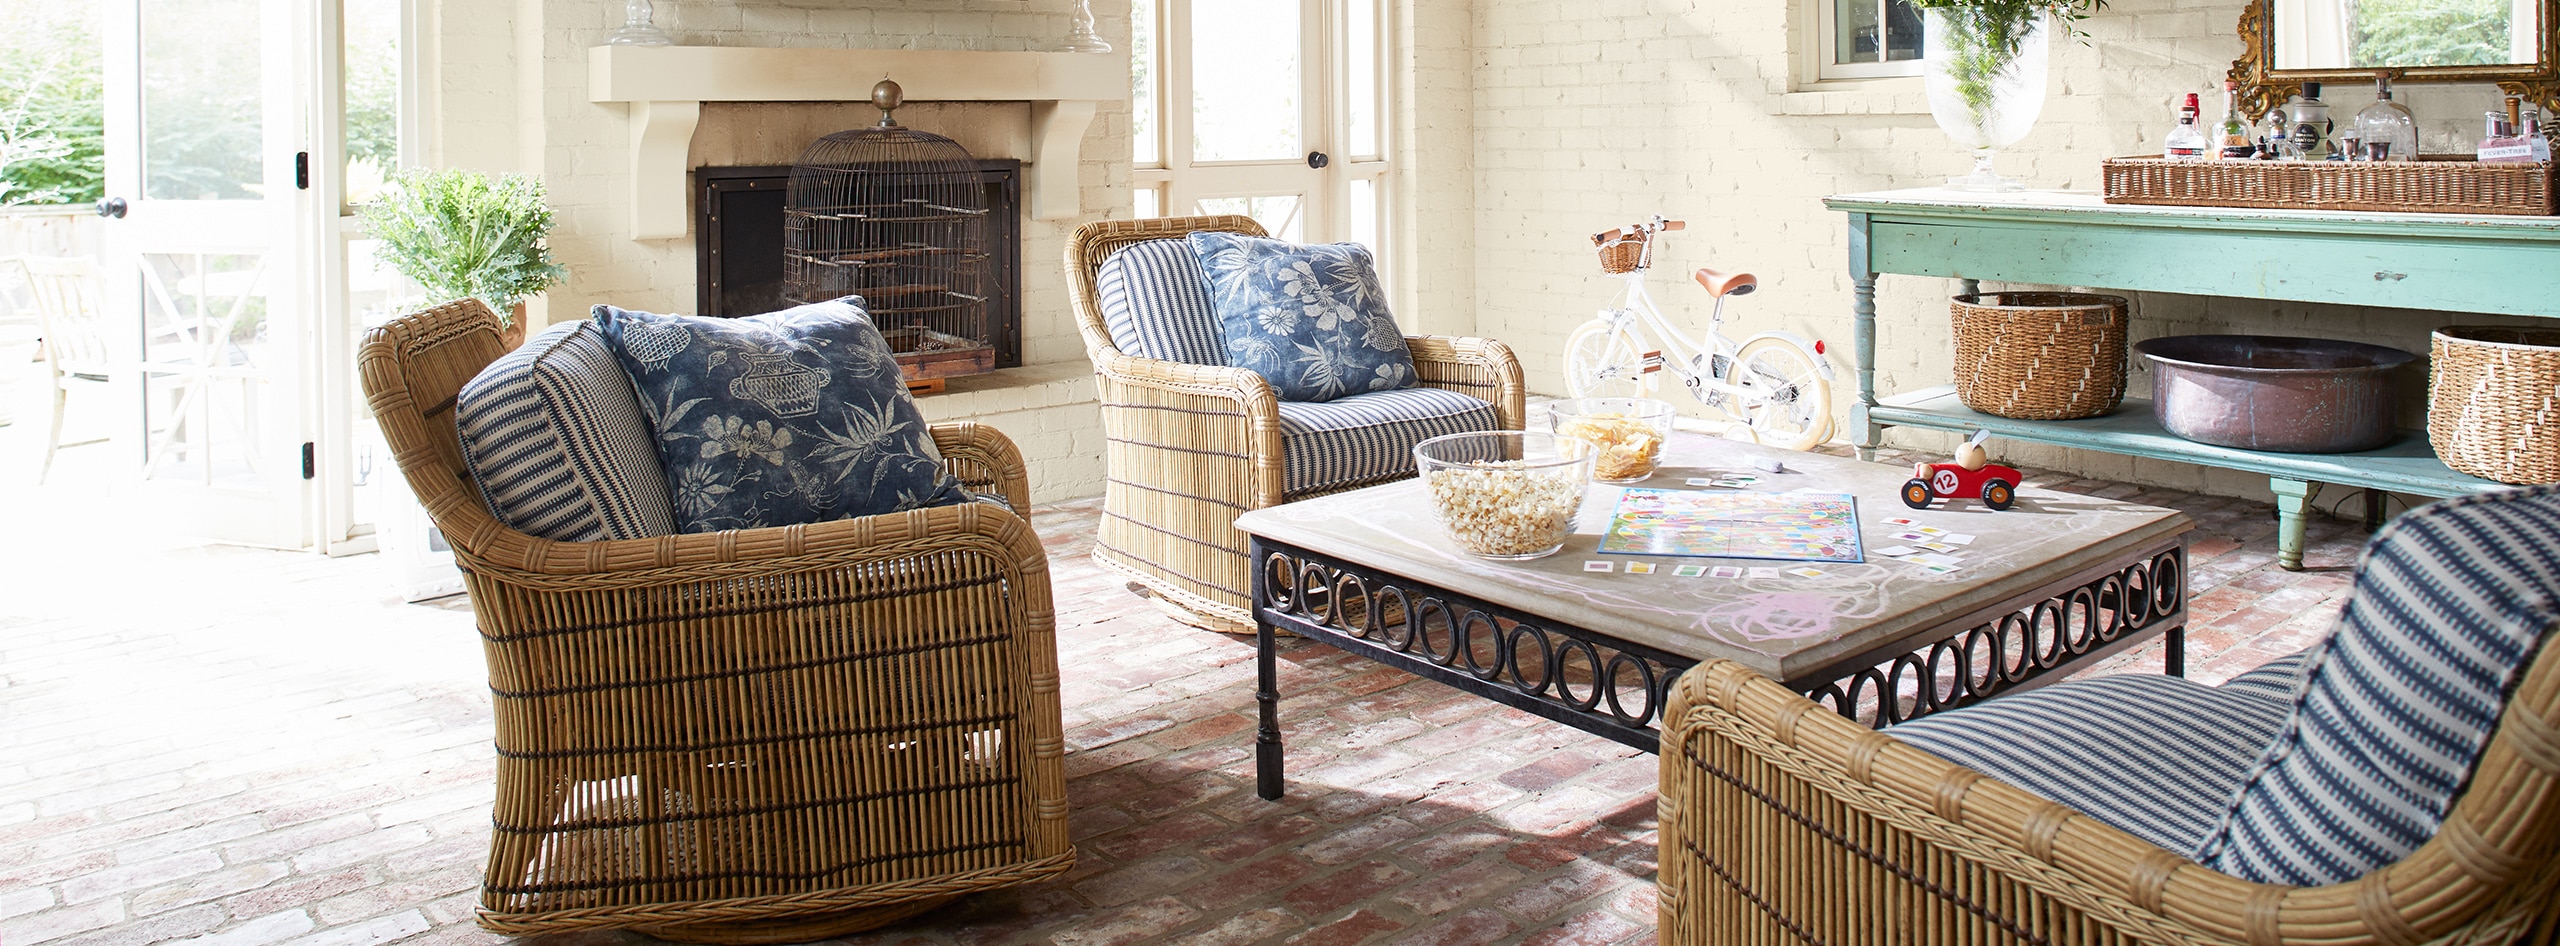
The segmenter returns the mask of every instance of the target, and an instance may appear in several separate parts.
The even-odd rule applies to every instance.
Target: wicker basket
[[[1646,246],[1648,242],[1647,235],[1640,233],[1633,233],[1598,245],[1597,250],[1603,272],[1610,274],[1622,274],[1631,272],[1643,265]]]
[[[2427,430],[2439,459],[2456,471],[2511,484],[2560,483],[2560,330],[2453,325],[2433,333]]]
[[[2004,417],[2035,420],[2069,420],[2106,414],[2120,403],[2125,390],[2127,349],[2127,301],[2121,297],[2080,293],[2008,292],[1952,297],[1956,386],[1961,400],[1973,410]]]
[[[2415,162],[2342,162],[2174,161],[2153,157],[2110,158],[2103,162],[2104,201],[2112,203],[2347,211],[2416,212],[2503,215],[2553,215],[2560,207],[2556,202],[2553,163],[2479,163],[2456,156],[2430,156]]]

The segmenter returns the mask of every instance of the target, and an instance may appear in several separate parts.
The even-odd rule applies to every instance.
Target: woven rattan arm
[[[2256,884],[2214,871],[2069,809],[1862,727],[1728,660],[1704,663],[1682,676],[1667,706],[1660,756],[1660,934],[1667,944],[1755,942],[1774,937],[1820,942],[1997,942],[2118,943],[2122,934],[2157,943],[2281,944],[2507,943],[2529,930],[2549,937],[2556,881],[2554,781],[2560,774],[2554,694],[2560,694],[2560,662],[2546,657],[2521,687],[2474,780],[2438,837],[2399,863],[2351,882],[2312,888]]]
[[[1026,468],[1018,448],[1011,439],[996,428],[973,421],[931,423],[929,430],[948,470],[973,492],[1002,496],[1012,510],[1027,521],[1031,510]]]
[[[1482,338],[1427,335],[1405,337],[1422,385],[1465,393],[1495,405],[1502,429],[1521,430],[1525,422],[1525,386],[1521,367],[1513,351],[1503,342]]]

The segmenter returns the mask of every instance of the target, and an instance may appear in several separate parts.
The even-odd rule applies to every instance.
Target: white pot
[[[1974,152],[1976,163],[1971,175],[1947,181],[1951,189],[2008,191],[2023,189],[2022,182],[1999,176],[1990,169],[1993,154],[2025,137],[2040,113],[2046,96],[2049,50],[2049,17],[2037,16],[2016,39],[2014,54],[1986,47],[1997,42],[1987,34],[1990,24],[1968,7],[1923,7],[1924,42],[1923,79],[1933,118],[1954,141]]]

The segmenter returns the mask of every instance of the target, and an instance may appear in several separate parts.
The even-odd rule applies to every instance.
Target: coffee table
[[[1854,564],[1602,554],[1597,549],[1623,488],[1594,484],[1562,552],[1527,562],[1489,561],[1460,552],[1437,522],[1423,484],[1411,479],[1247,512],[1235,524],[1252,537],[1253,600],[1258,640],[1258,791],[1266,799],[1280,796],[1282,769],[1274,638],[1282,629],[1637,748],[1655,752],[1665,694],[1680,672],[1706,659],[1733,659],[1846,716],[1880,727],[2060,679],[2076,668],[2165,635],[2167,673],[2183,674],[2187,516],[2174,510],[2025,487],[2007,512],[1962,499],[1911,511],[1896,497],[1911,468],[1761,448],[1684,432],[1667,443],[1662,468],[1639,488],[1685,489],[1688,478],[1757,475],[1749,490],[1849,493],[1855,497],[1867,562]],[[1876,549],[1914,543],[1891,537],[1918,525],[1973,537],[1955,570],[1941,573],[1877,555]],[[1675,567],[1688,564],[1779,569],[1776,577],[1678,577]],[[1781,459],[1783,474],[1752,469],[1750,455]],[[1633,562],[1653,563],[1651,574],[1629,574]],[[1824,572],[1816,578],[1785,573],[1807,566]],[[1592,561],[1611,562],[1607,574],[1585,570]]]

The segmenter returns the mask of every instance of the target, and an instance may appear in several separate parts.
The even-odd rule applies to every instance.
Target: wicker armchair
[[[503,352],[496,318],[474,300],[404,317],[367,332],[358,360],[369,402],[405,475],[461,563],[487,655],[496,726],[497,798],[479,924],[508,935],[614,927],[692,943],[801,942],[882,925],[974,891],[1051,877],[1071,868],[1051,593],[1043,548],[1023,518],[981,502],[803,526],[580,543],[544,541],[501,525],[484,506],[462,460],[452,414],[459,388]],[[1021,457],[997,430],[964,422],[931,429],[952,471],[966,484],[1029,508]]]
[[[2543,524],[2518,537],[2499,536],[2472,519],[2434,518],[2497,552],[2454,555],[2432,546],[2402,556],[2436,570],[2413,582],[2409,570],[2368,582],[2393,535],[2386,530],[2360,566],[2356,596],[2332,640],[2290,663],[2291,686],[2255,685],[2273,705],[2275,744],[2304,759],[2322,756],[2305,733],[2351,731],[2384,740],[2418,701],[2388,700],[2382,712],[2340,715],[2323,694],[2389,692],[2389,682],[2357,668],[2354,650],[2428,662],[2487,653],[2451,630],[2398,638],[2363,634],[2357,623],[2443,628],[2460,619],[2457,586],[2497,588],[2511,675],[2499,707],[2495,681],[2461,691],[2489,699],[2476,716],[2490,735],[2464,775],[2461,735],[2443,728],[2398,752],[2346,754],[2348,778],[2299,795],[2282,770],[2294,760],[2240,753],[2228,776],[2242,789],[2236,805],[2207,790],[2185,800],[2205,806],[2204,858],[2220,865],[2251,862],[2228,847],[2243,832],[2321,858],[2353,851],[2380,864],[2308,886],[2250,882],[2128,832],[2158,829],[2137,819],[2163,810],[2130,769],[2167,772],[2190,763],[2170,754],[2117,755],[2109,742],[2068,745],[2027,727],[1966,725],[1984,759],[2039,752],[2086,761],[2022,774],[2073,784],[2076,806],[2033,792],[1917,747],[1923,736],[1866,729],[1726,660],[1702,664],[1681,677],[1668,703],[1660,760],[1660,939],[1667,944],[1791,942],[1863,943],[2284,944],[2552,944],[2560,939],[2560,656],[2553,653],[2560,608],[2551,563],[2560,559],[2560,506],[2542,489],[2513,513]],[[2434,805],[2416,795],[2352,792],[2353,780],[2419,764],[2443,766],[2453,801],[2440,824],[2410,838],[2415,849],[2361,845],[2359,806],[2380,799],[2404,815]],[[2190,713],[2138,724],[2177,748],[2205,747],[2229,720]],[[2061,686],[2207,693],[2253,686],[2244,678],[2214,689],[2155,678],[2110,678]],[[2532,581],[2497,586],[2510,563],[2539,559]],[[2268,797],[2295,807],[2272,824],[2247,820]],[[2114,808],[2125,831],[2083,813]],[[2085,714],[2070,725],[2089,730],[2114,725]],[[2320,660],[2348,661],[2333,674]],[[1954,715],[2001,706],[1997,699]]]
[[[1260,225],[1244,215],[1099,221],[1078,228],[1065,252],[1065,267],[1082,337],[1096,370],[1106,443],[1107,484],[1095,560],[1131,577],[1176,616],[1199,627],[1250,632],[1248,539],[1231,524],[1243,512],[1376,482],[1351,483],[1316,492],[1291,493],[1278,403],[1265,380],[1246,369],[1155,360],[1125,352],[1114,342],[1099,303],[1097,279],[1102,262],[1123,247],[1208,230],[1264,236]],[[1525,416],[1525,389],[1519,364],[1506,344],[1488,339],[1409,334],[1406,340],[1422,386],[1463,392],[1493,404],[1500,427],[1519,430]]]

